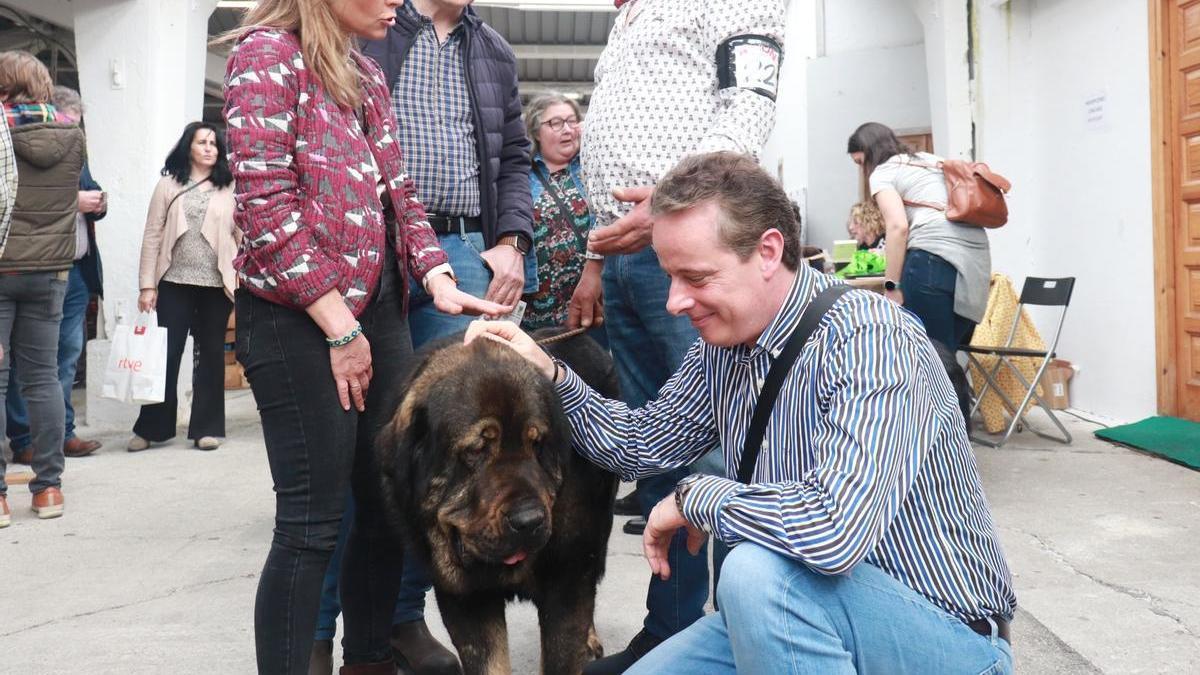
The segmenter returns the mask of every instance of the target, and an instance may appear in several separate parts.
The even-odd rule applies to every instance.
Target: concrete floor
[[[252,609],[257,578],[271,533],[273,500],[256,414],[247,391],[229,394],[229,440],[218,452],[194,452],[182,440],[138,454],[125,453],[126,430],[81,429],[80,436],[104,439],[106,446],[93,457],[68,460],[64,481],[66,517],[40,522],[31,514],[25,485],[10,487],[13,526],[0,532],[0,568],[7,578],[0,597],[0,673],[254,673]],[[1070,420],[1077,441],[1068,448],[1023,433],[1003,449],[978,449],[980,466],[1015,579],[1021,608],[1013,630],[1017,673],[1071,673],[1200,672],[1200,473],[1096,440],[1090,433],[1096,425]],[[609,650],[619,649],[640,629],[646,569],[639,540],[616,531],[610,546],[608,572],[600,591],[596,627]],[[537,673],[537,626],[531,605],[510,608],[509,623],[514,673]],[[433,608],[430,623],[442,638],[445,634]]]

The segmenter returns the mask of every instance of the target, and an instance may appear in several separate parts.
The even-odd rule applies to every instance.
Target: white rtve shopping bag
[[[119,324],[115,327],[111,342],[111,349],[104,377],[102,396],[120,401],[139,404],[164,402],[168,340],[167,330],[158,325],[156,312],[141,312],[133,325]]]

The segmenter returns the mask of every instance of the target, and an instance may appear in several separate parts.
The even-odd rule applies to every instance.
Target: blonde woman
[[[458,291],[450,268],[404,168],[383,72],[353,48],[354,39],[383,39],[402,0],[260,0],[233,36],[234,46],[227,65],[225,110],[238,207],[234,218],[246,237],[235,265],[241,283],[236,295],[237,349],[259,409],[276,496],[276,521],[272,543],[259,584],[254,615],[258,666],[263,673],[307,673],[323,578],[350,490],[357,506],[342,566],[341,597],[344,621],[343,674],[394,673],[389,637],[404,555],[380,509],[372,450],[374,438],[394,410],[400,377],[412,350],[405,310],[409,275],[427,291],[441,312],[503,314],[511,309]]]
[[[885,247],[885,226],[883,217],[878,208],[872,201],[857,203],[851,208],[847,224],[848,233],[859,245],[859,249],[880,249]]]

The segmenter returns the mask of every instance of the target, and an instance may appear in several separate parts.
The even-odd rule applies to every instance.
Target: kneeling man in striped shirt
[[[717,593],[719,609],[649,652],[628,673],[1008,673],[1012,670],[1008,627],[1016,605],[1011,576],[1002,553],[953,388],[920,322],[897,304],[869,291],[825,291],[839,282],[799,263],[799,228],[783,189],[751,159],[724,151],[686,158],[657,184],[652,200],[654,248],[671,281],[667,310],[689,317],[701,336],[657,398],[640,409],[602,398],[510,322],[476,321],[465,340],[485,337],[506,342],[554,380],[574,430],[574,446],[592,461],[630,480],[688,465],[717,445],[724,449],[726,476],[690,475],[652,511],[644,536],[645,553],[653,573],[669,577],[668,543],[682,527],[693,552],[710,533],[734,548],[724,564]],[[816,322],[793,364],[785,348],[810,311]],[[782,375],[777,397],[753,424],[760,394]],[[767,377],[777,360],[783,372]]]

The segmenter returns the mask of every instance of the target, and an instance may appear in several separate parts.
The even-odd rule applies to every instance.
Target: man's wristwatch
[[[889,292],[893,291],[900,290],[900,284],[893,280],[887,279],[884,283],[884,289]]]
[[[503,244],[512,246],[523,256],[529,252],[530,248],[530,242],[524,237],[518,234],[510,234],[501,237],[496,241],[497,245]]]
[[[684,513],[683,508],[684,500],[687,494],[690,490],[703,476],[702,474],[690,474],[679,481],[676,486],[674,492],[675,504],[680,515]]]

